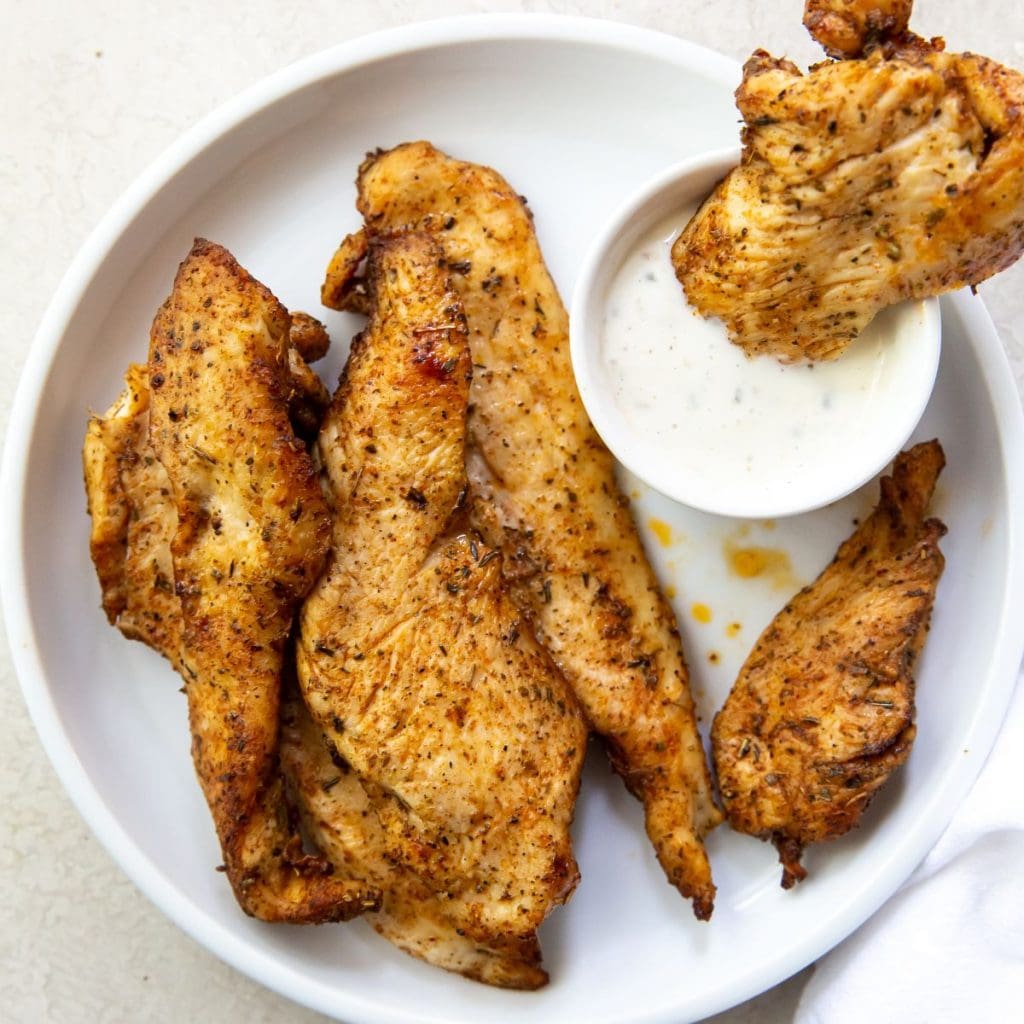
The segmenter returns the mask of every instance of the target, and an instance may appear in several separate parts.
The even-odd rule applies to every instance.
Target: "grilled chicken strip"
[[[737,830],[775,842],[782,864],[784,889],[806,877],[799,858],[806,844],[835,838],[855,827],[872,796],[907,758],[915,735],[913,667],[925,640],[937,585],[945,563],[937,543],[946,531],[941,521],[924,517],[945,458],[937,440],[918,445],[897,457],[891,476],[881,479],[881,503],[845,542],[819,578],[793,598],[764,631],[742,669],[712,729],[714,761],[729,823]]]
[[[297,694],[282,703],[281,761],[299,807],[304,830],[345,876],[360,879],[383,892],[381,911],[366,915],[366,920],[379,934],[405,952],[428,963],[490,985],[516,989],[536,989],[547,983],[547,974],[540,966],[540,948],[535,936],[483,944],[460,931],[446,910],[446,903],[409,870],[388,860],[388,845],[374,804],[355,771],[335,752]]]
[[[90,416],[83,451],[84,476],[91,524],[90,549],[102,589],[102,603],[109,622],[130,639],[138,639],[166,657],[183,677],[187,673],[181,661],[181,605],[174,589],[174,573],[170,547],[177,528],[177,515],[165,469],[154,453],[149,437],[149,375],[146,367],[132,363],[125,375],[125,388],[105,414]],[[289,341],[289,370],[292,376],[288,405],[294,428],[304,436],[314,436],[331,398],[307,362],[324,356],[329,341],[323,324],[304,313],[293,313]]]
[[[926,297],[982,281],[1012,264],[1024,250],[1024,76],[980,56],[944,53],[942,40],[925,41],[905,30],[910,3],[811,0],[805,21],[827,49],[857,58],[819,64],[804,77],[794,65],[757,50],[747,63],[736,97],[744,121],[742,162],[717,187],[673,244],[672,260],[689,302],[704,315],[721,317],[732,340],[752,355],[769,354],[783,362],[837,358],[883,308],[901,300]]]
[[[249,276],[222,247],[199,239],[179,269],[172,293],[153,321],[149,363],[149,441],[165,471],[177,523],[169,550],[181,616],[180,634],[195,766],[219,835],[226,872],[239,903],[248,914],[269,921],[312,922],[346,919],[379,905],[379,893],[362,883],[335,877],[327,860],[305,854],[289,820],[277,758],[279,694],[284,648],[296,609],[322,566],[329,538],[329,518],[309,455],[289,424],[287,403],[294,388],[288,365],[289,315],[266,288]]]
[[[582,406],[570,365],[567,314],[541,255],[526,202],[494,170],[450,158],[424,141],[371,155],[360,168],[358,208],[365,218],[365,230],[344,240],[328,270],[322,296],[328,307],[364,310],[367,292],[357,270],[368,239],[409,228],[430,232],[438,242],[465,308],[474,370],[470,394],[468,469],[472,492],[472,522],[491,546],[504,552],[504,571],[516,598],[574,690],[593,729],[605,737],[613,765],[645,807],[647,830],[668,878],[692,904],[699,919],[710,917],[715,892],[701,839],[720,820],[699,735],[677,625],[645,555],[626,500],[616,485],[612,458],[593,429]]]
[[[333,547],[327,569],[303,606],[297,665],[305,702],[337,751],[361,775],[382,826],[388,856],[443,898],[451,920],[464,934],[486,945],[507,938],[532,942],[537,927],[554,904],[565,901],[578,880],[569,833],[587,733],[573,696],[508,595],[499,555],[473,536],[466,516],[465,425],[471,371],[463,306],[449,282],[438,247],[425,235],[407,234],[377,239],[367,260],[371,322],[354,343],[345,373],[317,443],[335,505]]]

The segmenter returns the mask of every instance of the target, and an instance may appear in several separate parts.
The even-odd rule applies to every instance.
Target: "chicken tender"
[[[466,419],[471,369],[465,316],[436,244],[423,234],[400,233],[375,239],[369,250],[367,292],[371,321],[357,339],[316,445],[334,506],[333,545],[327,568],[303,606],[296,666],[305,702],[336,751],[358,773],[380,821],[388,857],[443,900],[448,918],[463,934],[488,947],[512,940],[531,944],[546,913],[570,895],[578,878],[569,835],[587,731],[574,698],[507,592],[500,556],[473,533],[467,504]]]
[[[604,737],[614,767],[645,808],[647,831],[666,875],[705,920],[712,912],[714,889],[702,837],[719,822],[676,622],[646,557],[627,502],[616,484],[613,460],[589,422],[576,387],[570,363],[567,314],[543,260],[525,201],[495,170],[451,158],[424,141],[369,155],[359,171],[357,205],[365,220],[365,230],[345,239],[331,263],[322,293],[325,305],[357,311],[366,309],[366,285],[357,272],[368,240],[411,228],[429,232],[438,243],[466,312],[473,365],[467,452],[473,523],[490,546],[503,552],[503,568],[515,598],[575,692],[593,729]]]
[[[279,697],[284,650],[296,609],[322,567],[329,539],[329,518],[309,454],[292,431],[287,404],[294,389],[289,367],[289,315],[266,288],[250,277],[222,247],[200,239],[179,269],[172,293],[153,321],[148,372],[149,443],[166,476],[175,525],[169,544],[175,592],[180,603],[180,643],[193,743],[193,760],[220,838],[226,873],[240,905],[248,914],[269,921],[310,922],[346,919],[379,905],[379,890],[334,875],[329,861],[306,853],[290,824],[277,757]],[[134,507],[143,510],[154,497],[162,528],[154,543],[168,540],[166,496],[163,487],[135,492]],[[129,390],[129,400],[141,410],[144,387]]]
[[[149,376],[147,367],[132,363],[125,375],[125,388],[105,414],[90,416],[83,448],[83,467],[91,526],[90,550],[101,586],[103,607],[109,622],[130,639],[138,639],[167,658],[181,675],[187,674],[181,659],[181,613],[170,549],[177,526],[177,515],[166,471],[154,453],[149,437]],[[293,426],[303,436],[314,436],[331,397],[306,362],[324,356],[329,340],[322,324],[306,314],[293,312],[289,342],[289,369],[292,378],[288,404]]]
[[[1017,261],[1024,247],[1024,76],[980,56],[944,53],[942,40],[926,41],[905,31],[910,3],[831,0],[809,0],[806,23],[829,50],[853,58],[820,64],[803,76],[794,65],[757,50],[748,62],[735,99],[744,121],[742,162],[714,190],[672,246],[672,262],[689,301],[702,315],[722,318],[731,339],[751,355],[768,354],[784,362],[837,358],[882,309],[903,300],[924,298],[982,281]]]
[[[840,547],[832,563],[774,618],[745,662],[712,731],[714,762],[729,823],[737,830],[775,842],[783,867],[783,888],[806,877],[799,858],[805,845],[838,837],[856,826],[871,798],[908,756],[914,737],[914,666],[925,640],[936,590],[945,563],[937,543],[946,531],[941,521],[924,517],[945,458],[939,443],[932,440],[898,456],[891,475],[882,479],[879,506]]]

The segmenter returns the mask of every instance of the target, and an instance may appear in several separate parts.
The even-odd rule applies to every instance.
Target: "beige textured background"
[[[806,64],[819,56],[799,25],[802,0],[598,0],[592,2],[451,0],[249,0],[245,4],[138,1],[131,3],[0,0],[6,46],[0,69],[0,290],[0,433],[2,437],[24,355],[48,301],[77,248],[113,200],[156,155],[203,114],[260,78],[302,56],[368,31],[444,15],[488,11],[548,11],[605,17],[672,32],[742,59],[757,44]],[[53,1024],[198,1021],[313,1024],[326,1018],[295,1006],[223,965],[170,924],[126,879],[85,827],[65,796],[30,726],[11,667],[5,638],[0,640],[0,1000],[0,1022]],[[922,35],[944,34],[956,49],[973,49],[1024,69],[1024,4],[1017,0],[918,0],[914,25]],[[1012,359],[1018,386],[1024,386],[1024,268],[1022,264],[981,289]],[[807,972],[714,1020],[719,1024],[761,1024],[791,1020]]]

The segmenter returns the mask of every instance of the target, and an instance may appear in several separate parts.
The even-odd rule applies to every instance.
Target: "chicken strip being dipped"
[[[722,318],[732,339],[751,355],[768,354],[782,361],[831,359],[839,356],[883,308],[905,299],[922,298],[980,282],[1012,264],[1024,250],[1024,76],[974,54],[945,54],[942,40],[926,41],[905,30],[911,3],[892,0],[808,0],[805,22],[828,52],[851,58],[817,65],[805,76],[791,63],[757,50],[747,63],[735,98],[744,120],[742,160],[698,210],[673,246],[672,260],[689,302],[702,314]]]
[[[468,516],[465,441],[471,367],[463,306],[449,282],[438,246],[425,234],[408,233],[376,239],[368,257],[369,325],[355,340],[343,378],[316,443],[334,505],[333,548],[325,571],[303,606],[296,665],[306,705],[340,756],[359,773],[380,822],[388,857],[443,899],[449,920],[465,935],[487,946],[514,941],[530,945],[548,910],[568,897],[578,879],[569,833],[587,733],[574,698],[507,593],[500,556],[472,534]]]
[[[195,766],[218,831],[227,875],[240,905],[249,914],[267,921],[314,922],[346,919],[379,905],[379,891],[334,875],[329,861],[306,854],[289,821],[277,756],[279,696],[284,650],[297,606],[322,567],[329,538],[329,518],[310,457],[289,424],[288,401],[295,389],[289,370],[289,315],[266,288],[249,276],[222,247],[199,239],[179,269],[172,293],[153,321],[149,363],[149,440],[166,474],[176,522],[170,548],[175,591],[180,600],[180,637]]]
[[[615,482],[613,460],[591,425],[581,403],[570,365],[567,314],[543,261],[525,201],[494,170],[450,158],[425,141],[370,155],[360,169],[358,207],[365,220],[365,230],[346,239],[331,262],[322,294],[327,306],[358,311],[366,308],[366,289],[358,270],[368,240],[406,229],[427,230],[438,242],[466,311],[473,364],[467,461],[472,494],[472,519],[489,545],[504,553],[504,571],[518,601],[580,700],[591,726],[605,738],[613,765],[645,807],[647,829],[665,873],[704,920],[712,913],[714,890],[702,838],[722,818],[714,803],[677,626],[644,552],[626,500]]]
[[[941,521],[924,517],[945,458],[939,443],[932,440],[898,456],[891,475],[882,479],[880,504],[839,549],[833,561],[815,581],[792,599],[762,634],[742,668],[725,705],[715,718],[712,733],[714,761],[728,820],[736,830],[773,841],[779,851],[785,889],[806,876],[799,859],[806,844],[835,838],[855,827],[872,796],[908,756],[915,733],[913,668],[923,645],[944,560],[937,543],[946,531]]]
[[[517,989],[536,989],[547,983],[547,974],[540,966],[540,949],[535,935],[484,944],[460,931],[446,910],[445,898],[434,893],[415,873],[389,860],[387,842],[373,802],[355,771],[334,750],[324,734],[315,724],[297,693],[282,702],[281,762],[299,809],[304,830],[344,876],[361,879],[384,894],[380,911],[364,918],[382,936],[408,954],[433,965],[493,986]]]

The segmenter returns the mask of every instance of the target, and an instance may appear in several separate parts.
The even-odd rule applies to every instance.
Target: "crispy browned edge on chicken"
[[[758,49],[747,63],[735,98],[744,120],[742,160],[694,215],[673,246],[672,260],[689,302],[704,315],[722,318],[731,339],[751,355],[766,354],[785,362],[837,358],[883,308],[903,300],[924,298],[982,281],[1014,263],[1024,250],[1024,75],[977,55],[945,53],[942,39],[924,40],[906,29],[910,3],[897,0],[809,0],[805,21],[828,51],[849,59],[823,62],[804,75],[791,63]]]
[[[806,876],[799,857],[807,844],[837,838],[856,826],[871,798],[908,756],[915,733],[914,668],[926,638],[936,590],[945,562],[937,543],[947,530],[938,519],[924,517],[945,458],[937,440],[917,445],[898,456],[890,476],[882,478],[880,503],[839,549],[833,561],[816,580],[794,597],[762,633],[712,726],[713,758],[728,820],[736,830],[773,841],[779,851],[785,889]]]
[[[521,951],[533,948],[536,929],[550,910],[569,896],[578,878],[569,831],[584,753],[586,728],[573,696],[509,596],[499,552],[490,549],[470,528],[465,460],[466,418],[471,370],[465,318],[435,242],[428,235],[406,232],[376,238],[370,250],[367,275],[370,322],[357,339],[316,445],[334,506],[332,551],[325,571],[303,606],[296,667],[306,704],[335,749],[358,772],[381,825],[388,857],[443,901],[445,915],[463,934],[491,947],[514,943]]]
[[[803,23],[812,36],[819,42],[830,56],[837,59],[861,57],[867,50],[890,40],[904,38],[907,32],[913,0],[806,0]]]
[[[702,837],[722,819],[714,802],[676,622],[646,557],[626,499],[616,484],[613,461],[583,410],[570,365],[567,313],[544,263],[524,199],[493,169],[453,159],[424,141],[370,154],[358,172],[358,206],[366,227],[343,241],[328,269],[321,297],[331,307],[366,312],[366,286],[358,271],[369,239],[395,231],[422,230],[436,238],[465,307],[474,370],[470,398],[468,469],[474,504],[473,522],[489,545],[503,551],[505,574],[517,599],[578,697],[593,729],[605,738],[613,766],[644,806],[647,830],[667,876],[704,920],[711,915],[715,891]]]
[[[226,873],[240,905],[247,913],[268,921],[311,922],[346,919],[380,905],[380,891],[336,875],[327,859],[306,853],[290,821],[277,761],[278,705],[283,652],[297,604],[312,584],[325,556],[330,524],[309,455],[288,422],[289,400],[304,388],[292,379],[288,359],[289,315],[271,293],[244,271],[223,247],[199,239],[178,272],[172,293],[153,321],[147,381],[138,370],[130,371],[124,416],[91,425],[86,447],[87,487],[93,470],[94,549],[108,613],[120,618],[116,562],[132,555],[132,532],[123,543],[117,536],[123,518],[148,514],[147,494],[160,506],[161,528],[146,535],[155,549],[168,538],[165,502],[169,494],[175,525],[169,544],[175,593],[180,606],[180,659],[174,657],[173,642],[150,633],[141,637],[184,668],[195,766],[220,838]],[[151,452],[165,473],[153,475],[154,495],[144,478],[135,494],[125,488],[138,457],[144,466]],[[164,624],[173,612],[164,586],[155,585],[140,593],[142,603],[159,593]],[[97,446],[110,431],[123,433],[113,446],[123,457],[105,460]],[[145,445],[142,413],[148,388],[148,450]],[[110,474],[128,468],[117,486]]]

